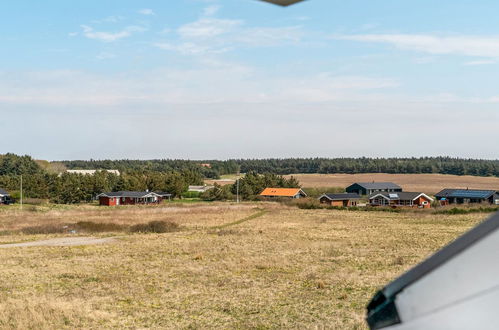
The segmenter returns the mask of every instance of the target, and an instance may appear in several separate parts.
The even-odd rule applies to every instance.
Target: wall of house
[[[99,197],[99,204],[105,206],[115,206],[117,205],[116,198],[103,197]]]
[[[420,197],[414,201],[414,204],[420,206],[422,206],[424,208],[431,208],[431,201],[425,197],[423,196]],[[425,202],[427,202],[427,204],[425,205],[422,204]]]
[[[360,195],[366,195],[368,194],[367,190],[362,187],[361,186],[357,184],[354,184],[346,188],[346,192],[349,193],[356,193]]]

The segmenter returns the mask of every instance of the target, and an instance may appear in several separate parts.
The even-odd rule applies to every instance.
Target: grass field
[[[495,177],[456,176],[454,175],[430,174],[386,174],[374,173],[372,174],[293,174],[294,177],[298,179],[302,186],[306,188],[327,187],[346,187],[355,182],[369,182],[373,181],[382,182],[393,182],[399,184],[406,191],[414,191],[432,194],[436,193],[445,188],[462,188],[499,190],[499,178]]]
[[[278,328],[313,328],[364,329],[365,306],[376,290],[484,218],[485,214],[461,215],[452,216],[413,212],[398,214],[379,212],[354,212],[331,210],[301,210],[274,204],[214,204],[161,207],[131,207],[112,209],[86,206],[24,211],[0,207],[0,243],[16,243],[65,236],[69,235],[23,235],[16,232],[26,226],[61,225],[84,220],[89,221],[130,225],[155,220],[175,221],[180,226],[178,231],[161,234],[132,234],[124,232],[92,233],[94,237],[118,237],[112,244],[69,247],[54,247],[44,246],[0,249],[0,328]]]

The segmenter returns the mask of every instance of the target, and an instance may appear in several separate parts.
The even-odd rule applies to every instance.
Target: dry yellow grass
[[[454,175],[430,174],[387,174],[373,173],[370,174],[293,174],[305,188],[322,187],[346,187],[355,182],[369,182],[373,181],[382,182],[393,182],[399,184],[406,191],[418,191],[432,194],[436,193],[445,188],[457,188],[484,189],[499,190],[499,178],[495,177],[456,176]]]
[[[376,290],[484,218],[483,214],[450,216],[413,213],[356,212],[329,210],[300,210],[272,204],[259,203],[238,205],[222,204],[179,207],[109,209],[85,207],[39,212],[23,212],[4,210],[0,213],[0,225],[5,229],[11,230],[34,224],[71,222],[85,220],[131,224],[164,219],[173,220],[181,225],[181,231],[165,234],[114,234],[122,237],[114,244],[73,247],[39,247],[0,249],[0,328],[274,328],[311,328],[364,329],[365,306]],[[58,235],[43,235],[27,236],[16,234],[0,237],[3,243],[54,237]],[[260,217],[249,217],[258,212]]]

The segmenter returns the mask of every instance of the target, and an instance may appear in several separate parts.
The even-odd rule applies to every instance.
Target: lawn
[[[0,328],[333,328],[364,329],[365,306],[376,290],[486,217],[486,214],[452,215],[438,215],[422,212],[393,213],[326,210],[302,210],[271,203],[246,203],[237,205],[228,203],[207,203],[156,207],[129,207],[113,209],[90,206],[21,211],[3,208],[0,213],[0,242],[7,243],[37,240],[63,236],[59,234],[41,235],[23,235],[18,232],[23,227],[45,225],[61,225],[84,221],[130,225],[156,220],[174,221],[180,226],[178,231],[161,234],[144,234],[123,232],[87,233],[72,234],[99,237],[118,237],[111,244],[68,247],[29,247],[0,249]]]

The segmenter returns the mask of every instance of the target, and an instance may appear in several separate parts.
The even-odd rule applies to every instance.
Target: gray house
[[[435,195],[438,201],[440,201],[441,205],[456,204],[483,203],[488,203],[492,204],[499,205],[499,194],[494,190],[486,190],[464,189],[444,189]]]
[[[401,192],[403,191],[401,187],[394,183],[388,182],[363,182],[359,183],[355,183],[347,187],[346,190],[347,193],[355,193],[359,195],[370,195],[377,192]]]

